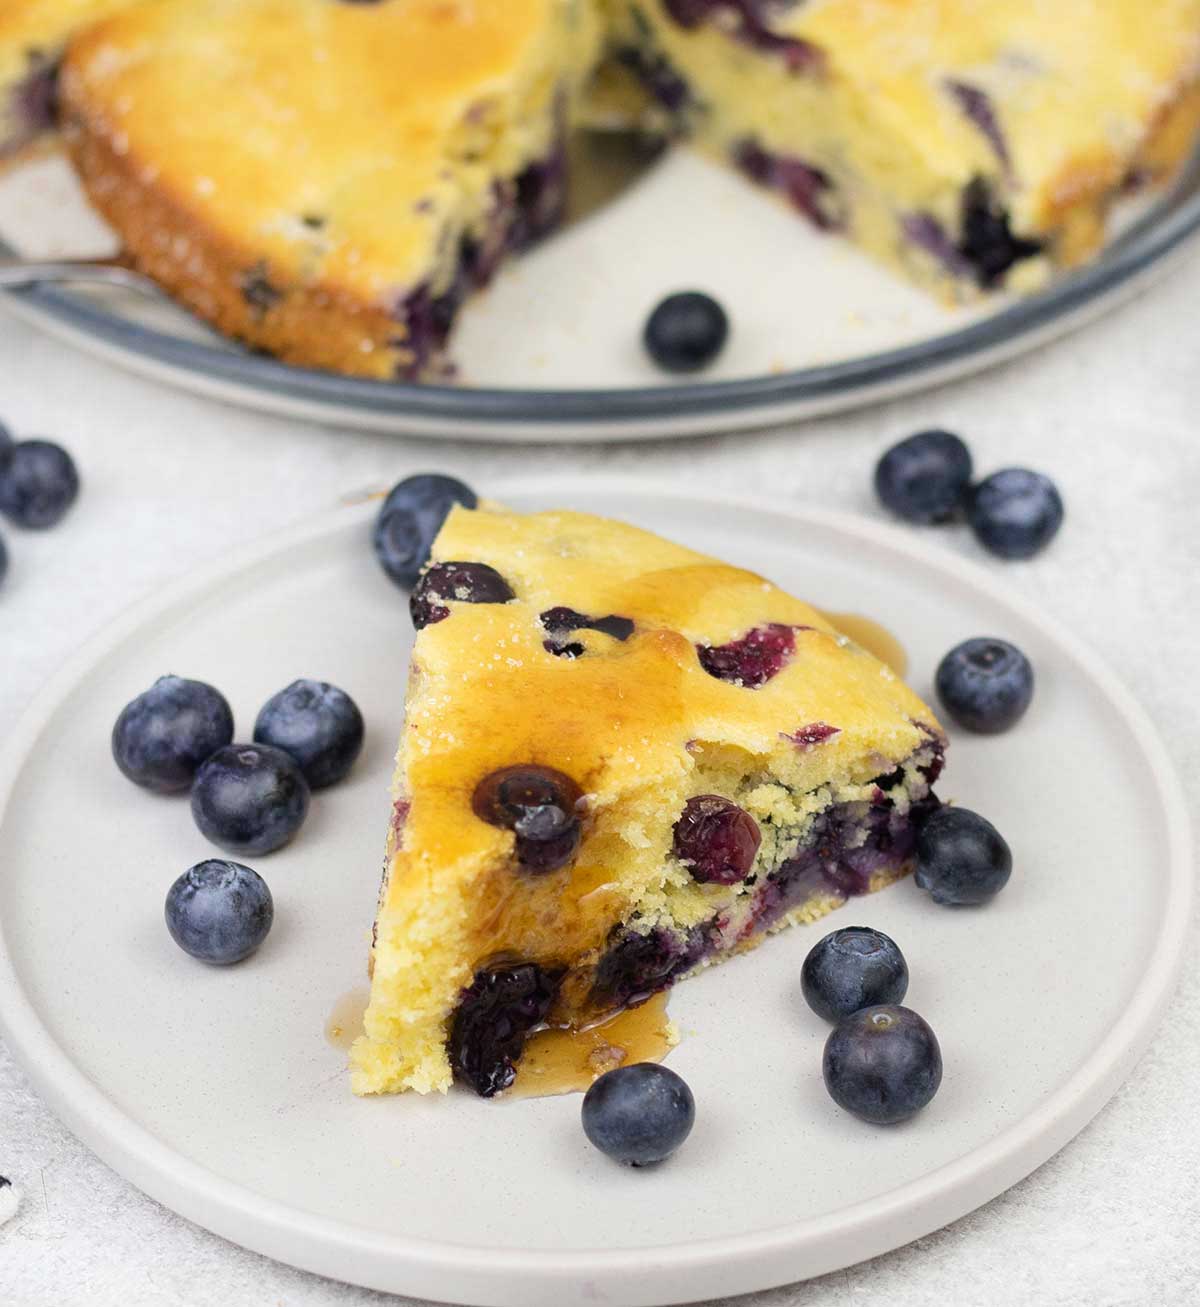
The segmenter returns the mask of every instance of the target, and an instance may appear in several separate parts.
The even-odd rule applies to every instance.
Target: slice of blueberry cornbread
[[[563,139],[600,42],[599,14],[590,0],[158,0],[91,27],[74,42],[60,75],[61,107],[72,155],[92,200],[117,230],[135,264],[220,329],[289,361],[382,378],[438,375],[446,337],[461,300],[489,279],[503,257],[549,231],[561,217],[566,185]]]
[[[49,138],[57,123],[57,81],[60,61],[70,39],[93,22],[131,7],[142,0],[0,0],[0,166],[25,155],[32,147]]]
[[[701,144],[783,198],[823,229],[839,232],[951,298],[1002,285],[1030,286],[1056,265],[1074,265],[1102,244],[1108,211],[1117,195],[1168,175],[1193,146],[1200,114],[1200,0],[1000,0],[966,4],[959,0],[613,0],[619,12],[617,50],[646,86]]]
[[[488,507],[452,511],[411,599],[417,635],[372,954],[372,988],[363,1037],[352,1047],[353,1087],[359,1093],[446,1090],[455,1078],[488,1097],[508,1087],[528,1033],[544,1026],[581,1027],[633,1003],[791,923],[807,922],[908,873],[919,823],[938,805],[931,788],[941,769],[945,739],[931,711],[892,671],[839,633],[816,611],[763,579],[621,523],[569,512],[520,515]]]

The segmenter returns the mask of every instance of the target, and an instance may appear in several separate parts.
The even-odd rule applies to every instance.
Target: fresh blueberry
[[[74,502],[79,490],[78,474],[71,456],[57,444],[42,439],[34,439],[15,443],[0,449],[0,511],[18,526],[41,530],[55,525]]]
[[[20,1205],[20,1193],[7,1177],[0,1175],[0,1227],[4,1226],[16,1213]]]
[[[875,488],[880,501],[892,512],[908,521],[925,524],[945,522],[954,517],[963,503],[972,476],[972,458],[966,445],[958,435],[934,428],[914,434],[890,448],[878,462],[875,472]]]
[[[218,750],[202,764],[196,774],[191,797],[192,814],[201,832],[211,841],[235,855],[263,855],[284,846],[296,834],[308,813],[310,790],[298,763],[286,752],[268,745],[232,744]]]
[[[689,799],[673,829],[673,852],[678,859],[687,865],[692,878],[698,882],[731,885],[744,880],[752,868],[761,840],[761,832],[755,819],[738,805],[720,795],[704,794]]]
[[[416,584],[422,568],[427,564],[434,540],[453,506],[458,503],[472,510],[477,506],[477,497],[468,486],[454,478],[436,474],[420,474],[401,481],[390,492],[381,507],[374,526],[373,541],[375,552],[385,573],[399,586],[409,588]]]
[[[938,666],[935,683],[939,698],[952,719],[961,726],[976,733],[993,734],[1008,730],[1024,715],[1032,699],[1034,688],[1034,673],[1028,658],[1011,643],[995,638],[974,638],[959,644],[944,657]]]
[[[559,870],[572,860],[580,845],[582,833],[578,810],[583,795],[579,787],[568,775],[551,768],[533,764],[509,766],[491,773],[478,783],[473,795],[473,812],[486,823],[515,831],[518,863],[534,875]]]
[[[1009,846],[992,824],[974,812],[960,807],[944,806],[931,814],[919,831],[916,844],[917,862],[915,877],[917,885],[929,891],[935,902],[953,906],[982,904],[995,896],[1008,882],[1012,869],[1012,855]]]
[[[725,311],[717,301],[705,294],[695,291],[672,294],[659,303],[648,318],[644,331],[644,344],[652,359],[664,370],[675,373],[689,373],[699,371],[711,363],[721,351],[728,337],[729,323]]]
[[[695,1104],[691,1090],[682,1078],[666,1067],[653,1063],[639,1063],[616,1068],[600,1076],[586,1092],[582,1106],[582,1124],[589,1141],[603,1153],[621,1163],[639,1167],[661,1162],[677,1150],[691,1132],[695,1117]]]
[[[227,701],[212,685],[169,675],[160,677],[152,687],[124,706],[114,726],[111,739],[112,754],[121,772],[134,783],[162,794],[188,790],[198,769],[209,756],[232,742],[234,726],[232,712]]]
[[[929,1103],[938,1090],[942,1076],[942,1059],[938,1041],[928,1024],[914,1012],[897,1004],[867,1007],[843,1018],[829,1035],[823,1052],[823,1078],[829,1093],[839,1106],[871,1124],[894,1124],[909,1119]]]
[[[273,923],[273,900],[266,882],[252,869],[236,862],[212,858],[193,866],[175,881],[168,893],[165,905],[166,924],[173,939],[185,952],[204,962],[225,965],[240,961],[255,951],[265,939]]]
[[[433,564],[420,577],[410,596],[410,613],[416,631],[441,621],[450,615],[448,608],[438,601],[454,600],[459,602],[485,604],[492,603],[503,604],[515,598],[512,588],[495,569],[483,563],[451,561]]]
[[[1006,559],[1027,559],[1037,554],[1051,542],[1061,527],[1064,517],[1063,501],[1053,482],[1042,474],[1022,468],[1010,468],[996,472],[979,483],[970,494],[968,502],[968,518],[977,538],[991,552]]]
[[[254,741],[281,749],[290,754],[300,766],[311,789],[315,790],[332,785],[346,776],[361,751],[364,737],[364,722],[358,707],[345,692],[327,683],[309,679],[299,679],[270,698],[260,711],[254,729]]]
[[[819,1017],[835,1023],[867,1006],[902,1003],[908,988],[908,969],[901,951],[891,938],[879,931],[863,927],[846,927],[828,934],[814,946],[805,959],[801,975],[802,992],[810,1007]]]
[[[448,1040],[448,1052],[455,1079],[470,1086],[479,1095],[488,1099],[512,1085],[527,1035],[545,1019],[557,996],[563,973],[559,970],[547,970],[530,961],[498,964],[477,972],[471,985],[462,994],[451,1024]]]

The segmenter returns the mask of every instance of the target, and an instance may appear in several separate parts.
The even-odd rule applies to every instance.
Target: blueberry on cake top
[[[911,870],[917,831],[938,804],[931,788],[941,768],[945,738],[932,712],[891,670],[835,630],[820,613],[761,578],[619,522],[566,511],[521,515],[483,506],[451,511],[413,596],[416,639],[372,955],[372,988],[363,1037],[352,1048],[353,1087],[358,1093],[446,1090],[455,1078],[488,1097],[511,1084],[527,1034],[544,1026],[579,1028],[632,1004],[792,923],[812,922],[851,898],[883,887]]]

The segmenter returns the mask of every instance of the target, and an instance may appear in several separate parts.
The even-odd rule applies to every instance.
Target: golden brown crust
[[[64,126],[69,152],[91,202],[120,235],[130,262],[217,330],[291,363],[377,379],[393,379],[411,356],[395,343],[404,339],[405,327],[379,305],[363,302],[330,285],[289,285],[276,278],[253,249],[239,248],[198,220],[195,213],[145,177],[154,175],[148,165],[115,150],[103,131],[94,131],[68,91],[63,100]]]

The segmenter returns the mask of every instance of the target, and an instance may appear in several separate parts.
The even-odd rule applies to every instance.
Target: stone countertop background
[[[983,472],[1014,462],[1046,470],[1064,491],[1068,524],[1050,552],[1029,565],[983,561],[1098,648],[1146,707],[1184,776],[1192,811],[1200,810],[1200,416],[1200,259],[1192,259],[1149,294],[1078,334],[983,376],[866,411],[772,432],[654,444],[552,449],[418,441],[343,432],[226,408],[131,377],[0,316],[0,417],[19,435],[46,434],[75,454],[85,486],[79,503],[59,529],[36,536],[4,528],[12,565],[0,597],[0,733],[68,654],[129,603],[235,547],[327,507],[340,495],[432,467],[458,473],[481,487],[495,474],[611,472],[787,502],[813,502],[876,516],[870,485],[872,463],[887,443],[917,428],[941,424],[964,433]],[[840,1307],[869,1302],[895,1307],[1141,1307],[1182,1307],[1200,1302],[1200,967],[1192,966],[1154,1044],[1121,1091],[1078,1138],[1032,1176],[976,1213],[900,1251],[823,1279],[742,1299],[750,1307]],[[236,1248],[158,1206],[101,1163],[51,1116],[0,1041],[0,1170],[22,1190],[22,1206],[0,1233],[0,1302],[7,1307],[315,1307],[373,1307],[406,1301],[325,1281]],[[968,532],[947,530],[942,547],[982,558]]]

